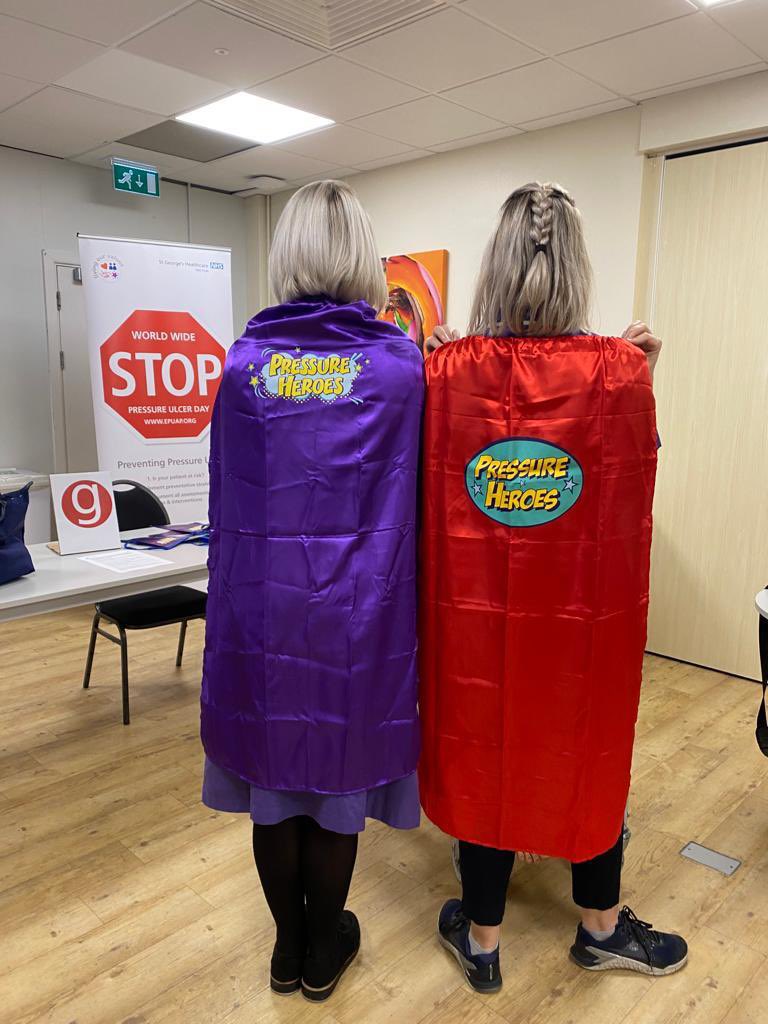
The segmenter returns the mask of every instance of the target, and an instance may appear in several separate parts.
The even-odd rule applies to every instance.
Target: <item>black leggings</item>
[[[464,914],[468,919],[481,926],[496,926],[501,924],[504,914],[507,890],[516,853],[481,846],[461,841],[460,846],[460,863],[463,892],[462,905]],[[604,853],[588,861],[571,864],[573,901],[580,907],[606,911],[619,903],[623,847],[621,834],[615,845]]]
[[[336,833],[321,828],[311,817],[297,816],[274,825],[253,825],[253,850],[257,868],[268,905],[277,926],[277,950],[286,956],[304,957],[307,952],[315,958],[333,958],[337,945],[337,927],[348,893],[357,852],[358,835]]]

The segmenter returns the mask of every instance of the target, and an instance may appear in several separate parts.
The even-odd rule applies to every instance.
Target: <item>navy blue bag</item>
[[[30,554],[24,543],[24,522],[29,503],[31,483],[18,490],[0,494],[0,585],[10,582],[34,571],[34,568]]]

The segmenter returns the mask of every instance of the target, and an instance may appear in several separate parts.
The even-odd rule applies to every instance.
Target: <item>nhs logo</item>
[[[224,270],[224,265],[222,262],[210,261],[209,265],[210,269],[215,270]]]

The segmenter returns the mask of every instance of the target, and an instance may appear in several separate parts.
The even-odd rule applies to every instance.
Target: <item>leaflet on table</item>
[[[167,530],[140,537],[135,537],[123,543],[126,548],[133,549],[156,548],[170,550],[182,544],[189,543],[200,545],[207,545],[209,538],[209,527],[205,524],[184,524],[180,526],[170,526]]]
[[[191,534],[195,534],[208,531],[209,527],[209,523],[197,522],[191,522],[193,523],[179,524],[171,524],[166,528],[170,531],[176,533]]]
[[[130,551],[121,550],[100,555],[80,556],[80,560],[99,567],[118,573],[124,573],[155,568],[172,563],[168,560],[151,555]]]

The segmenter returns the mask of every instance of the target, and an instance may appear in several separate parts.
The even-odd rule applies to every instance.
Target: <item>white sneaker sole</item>
[[[682,960],[665,968],[654,967],[631,958],[616,956],[611,956],[593,965],[585,965],[571,953],[570,957],[573,962],[583,969],[590,971],[627,970],[652,976],[667,976],[675,973],[683,968],[687,963],[688,957],[687,953]]]

